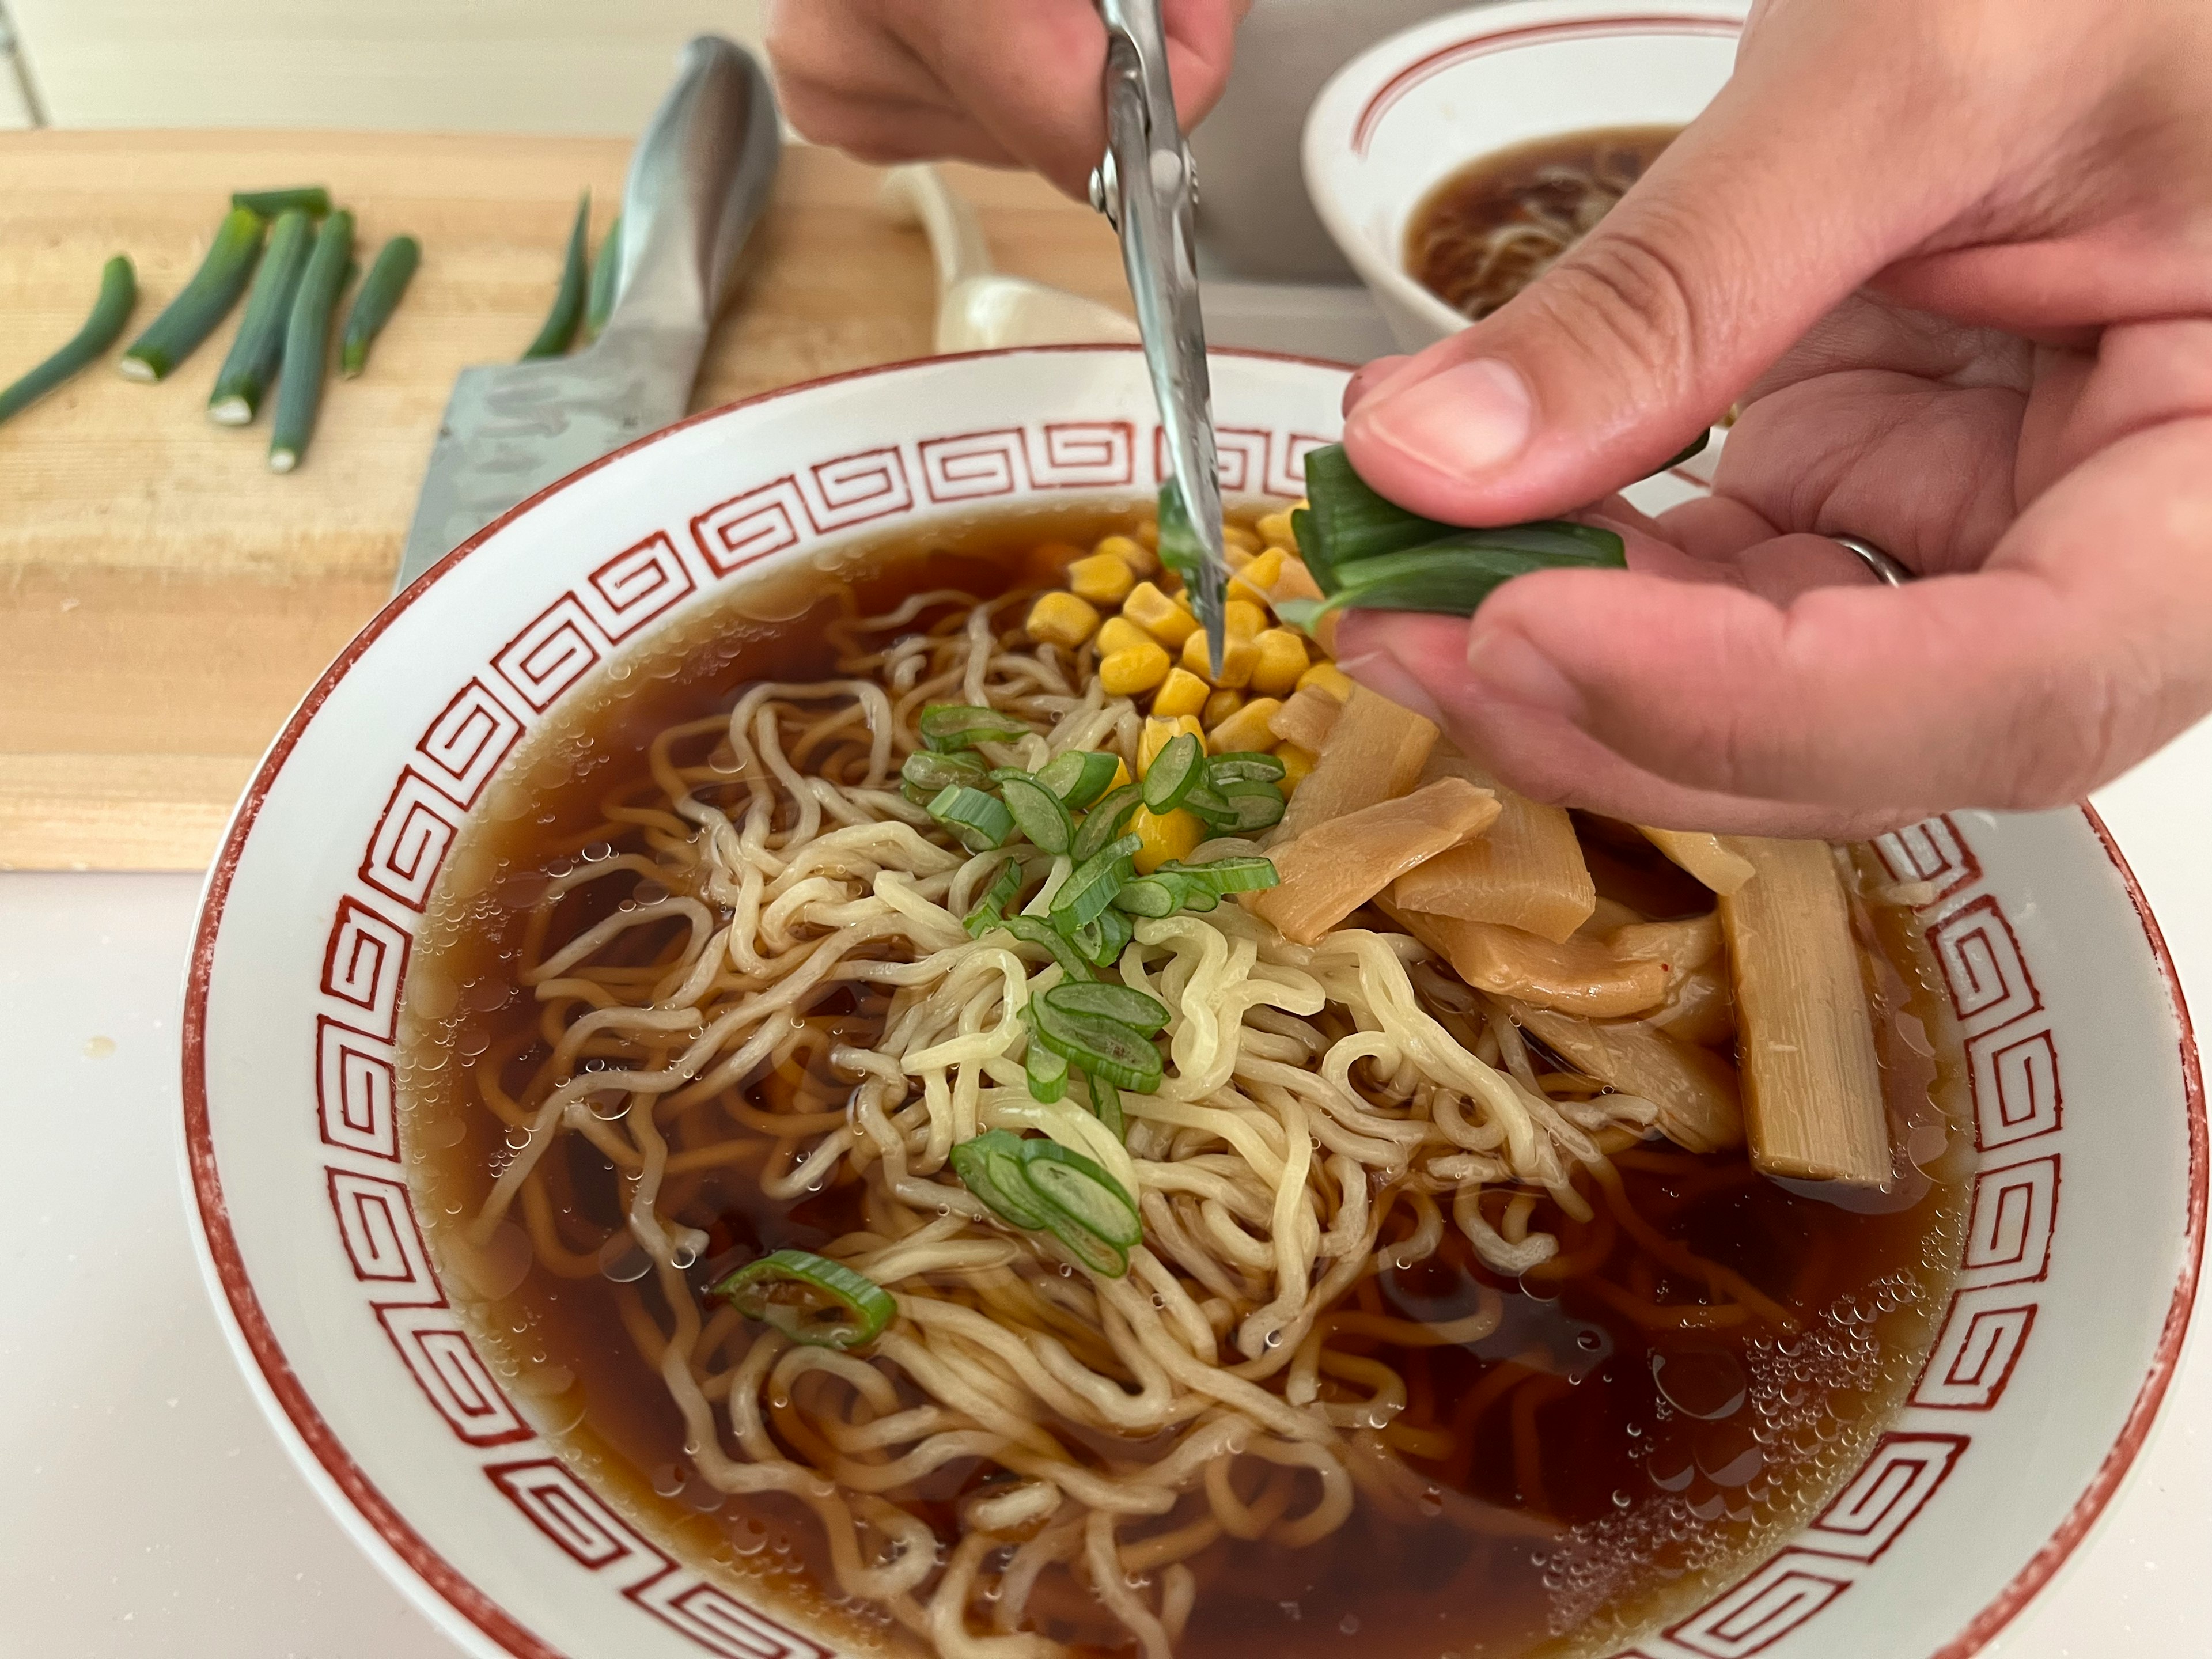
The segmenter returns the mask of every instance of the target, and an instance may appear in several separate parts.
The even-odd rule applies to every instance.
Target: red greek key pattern
[[[1975,1104],[1978,1146],[1984,1152],[2060,1130],[2063,1101],[2055,1041],[2047,1027],[2018,1036],[2009,1028],[1970,1040],[1966,1046],[1972,1066],[1972,1088]]]
[[[1929,925],[1927,936],[1943,975],[1957,1018],[1974,1030],[1987,1031],[2042,1008],[2041,998],[2021,958],[2017,939],[1994,896],[1986,894],[1967,902]]]
[[[579,1564],[595,1572],[625,1560],[641,1561],[661,1573],[672,1565],[668,1557],[640,1537],[564,1465],[551,1457],[488,1465],[484,1474],[548,1539]]]
[[[817,530],[825,532],[910,511],[915,502],[901,453],[896,447],[883,447],[817,463],[800,475],[800,485],[805,505]]]
[[[371,1305],[441,1304],[443,1301],[404,1182],[331,1167],[326,1170],[328,1196],[337,1219],[341,1240],[357,1280],[371,1287]]]
[[[1944,1323],[1910,1403],[1934,1409],[1987,1411],[1998,1403],[2024,1349],[2038,1310],[2036,1301],[2014,1289],[1961,1290],[1954,1293]]]
[[[520,1418],[476,1352],[451,1309],[442,1306],[378,1307],[377,1315],[399,1357],[429,1401],[460,1439],[470,1445],[489,1447],[533,1438],[534,1431]]]
[[[925,441],[918,446],[923,489],[928,499],[936,503],[966,501],[1012,495],[1026,485],[1028,472],[1022,431],[1011,428]]]
[[[1767,1649],[1808,1621],[1850,1587],[1850,1579],[1835,1576],[1832,1565],[1814,1555],[1793,1549],[1783,1552],[1760,1569],[1667,1633],[1677,1644],[1707,1659],[1746,1659]]]
[[[1796,1542],[1807,1551],[1864,1562],[1875,1561],[1905,1530],[1943,1483],[1970,1442],[1961,1435],[1892,1432],[1883,1436],[1863,1468],[1826,1507]]]
[[[399,1158],[396,1123],[396,1078],[389,1050],[324,1016],[317,1021],[317,1095],[319,1133],[325,1143],[395,1163]]]
[[[1123,421],[1046,422],[1040,428],[1024,428],[1024,437],[1030,477],[1036,487],[1049,489],[1128,487],[1135,483],[1135,435],[1133,424]]]
[[[666,532],[658,530],[594,569],[577,595],[610,642],[619,641],[696,591],[696,581]]]
[[[541,714],[598,663],[603,653],[598,634],[574,593],[565,593],[527,626],[494,659],[493,666],[534,711]]]
[[[445,796],[410,767],[404,770],[374,830],[358,873],[366,884],[413,911],[422,912],[439,869],[459,830],[459,822]]]
[[[689,1575],[672,1573],[625,1591],[627,1596],[707,1650],[727,1659],[830,1659],[832,1650],[775,1625],[714,1585]]]
[[[321,989],[327,995],[356,1012],[349,1020],[366,1034],[391,1041],[396,1028],[399,997],[411,943],[409,933],[349,896],[343,899],[330,936],[322,971]]]
[[[472,805],[487,781],[521,735],[523,724],[480,680],[472,678],[458,692],[418,742],[416,751],[430,768],[432,779],[445,793],[464,808]]]
[[[690,520],[695,543],[717,576],[725,576],[746,565],[798,544],[814,532],[805,504],[792,477],[785,477],[719,504]]]
[[[1897,883],[1925,883],[1935,890],[1922,908],[1926,908],[1981,878],[1981,867],[1948,816],[1940,816],[1876,838],[1872,846]]]
[[[2061,1176],[2060,1158],[2055,1154],[2023,1163],[1980,1171],[1976,1177],[1960,1283],[1981,1286],[2040,1281],[2046,1276],[2057,1218]]]

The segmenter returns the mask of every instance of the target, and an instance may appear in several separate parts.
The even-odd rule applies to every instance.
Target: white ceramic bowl
[[[1686,124],[1699,113],[1731,74],[1736,39],[1747,7],[1733,0],[1516,0],[1447,14],[1395,35],[1352,60],[1327,83],[1308,114],[1303,137],[1303,162],[1308,190],[1323,224],[1374,297],[1401,347],[1413,351],[1467,326],[1467,319],[1406,274],[1402,248],[1409,220],[1431,187],[1472,160],[1534,139],[1604,126]]]
[[[246,1374],[307,1474],[362,1546],[469,1651],[580,1659],[771,1659],[827,1652],[824,1642],[672,1554],[579,1480],[471,1346],[467,1315],[428,1254],[401,1162],[392,1041],[426,895],[458,830],[520,737],[653,631],[736,580],[849,537],[1018,502],[1152,491],[1161,453],[1146,377],[1132,349],[1035,349],[896,366],[784,391],[677,426],[552,488],[465,546],[384,610],[321,678],[259,767],[211,872],[190,972],[184,1048],[185,1146],[208,1275]],[[2162,948],[2122,863],[2092,818],[2068,811],[2025,818],[1941,817],[1880,844],[1899,879],[1929,883],[1930,931],[1970,1050],[1982,1157],[1965,1267],[1930,1364],[1867,1463],[1802,1534],[1639,1650],[1652,1659],[1901,1659],[1970,1654],[2025,1602],[2076,1547],[2140,1448],[2178,1355],[2197,1262],[2206,1185],[2203,1119],[2194,1054]],[[1214,383],[1230,489],[1292,492],[1303,449],[1334,434],[1343,370],[1300,361],[1221,355]]]

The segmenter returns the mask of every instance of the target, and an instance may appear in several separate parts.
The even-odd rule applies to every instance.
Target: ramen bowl
[[[1729,77],[1746,7],[1720,0],[1638,5],[1619,0],[1518,0],[1447,14],[1395,35],[1351,61],[1328,82],[1309,112],[1303,136],[1303,163],[1308,190],[1323,225],[1371,294],[1401,346],[1413,351],[1466,327],[1468,319],[1407,273],[1404,251],[1409,226],[1432,189],[1473,160],[1528,143],[1597,128],[1682,125],[1699,114]]]
[[[558,1443],[575,1412],[509,1385],[474,1334],[496,1310],[441,1265],[404,1157],[410,1139],[395,1039],[424,958],[431,888],[469,818],[512,798],[508,757],[566,703],[624,678],[641,647],[760,573],[794,569],[885,530],[952,526],[994,511],[1152,493],[1164,455],[1141,356],[1125,347],[1018,351],[892,366],[776,392],[669,428],[556,485],[488,528],[392,602],[326,671],[257,769],[210,877],[187,983],[183,1135],[204,1266],[246,1375],[307,1477],[362,1547],[468,1652],[588,1659],[765,1659],[830,1653],[838,1641],[747,1581],[720,1576],[578,1471]],[[1878,857],[1919,912],[1966,1048],[1977,1158],[1962,1260],[1929,1357],[1898,1411],[1796,1532],[1626,1650],[1652,1659],[1836,1659],[1972,1654],[2018,1612],[2077,1547],[2142,1447],[2178,1356],[2197,1263],[2205,1199],[2204,1123],[2195,1057],[2167,958],[2124,866],[2094,817],[2075,810],[2016,818],[1954,813],[1881,838]],[[1296,494],[1303,453],[1334,434],[1344,370],[1301,361],[1220,353],[1213,370],[1225,483],[1231,495]]]

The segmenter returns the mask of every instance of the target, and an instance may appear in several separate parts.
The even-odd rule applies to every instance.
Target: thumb
[[[1871,276],[1937,232],[1976,195],[1981,173],[1965,141],[1944,168],[1928,167],[1931,115],[1923,106],[1907,129],[1903,75],[1867,58],[1838,8],[1796,8],[1746,45],[1732,81],[1599,225],[1544,276],[1494,314],[1409,359],[1370,389],[1347,415],[1345,441],[1359,475],[1390,499],[1431,517],[1460,523],[1504,523],[1565,511],[1655,470],[1726,408],[1814,324]]]

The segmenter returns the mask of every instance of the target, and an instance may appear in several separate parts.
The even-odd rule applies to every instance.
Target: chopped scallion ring
[[[1248,781],[1273,782],[1286,775],[1285,763],[1276,755],[1256,751],[1238,751],[1213,757],[1207,763],[1208,781],[1217,791],[1231,782]]]
[[[1203,782],[1206,771],[1204,744],[1199,738],[1186,731],[1171,738],[1159,751],[1145,774],[1142,784],[1145,807],[1157,815],[1163,815],[1178,807],[1191,790]]]
[[[1036,777],[1022,773],[1002,780],[1001,798],[1015,824],[1030,842],[1046,853],[1057,856],[1067,854],[1076,834],[1073,820],[1057,794]]]
[[[1040,999],[1031,1019],[1034,1034],[1080,1069],[1124,1087],[1143,1092],[1155,1091],[1163,1079],[1164,1068],[1159,1052],[1142,1031],[1109,1017],[1061,1011]]]
[[[1200,865],[1171,860],[1162,865],[1157,875],[1173,875],[1191,883],[1202,884],[1219,896],[1272,887],[1279,884],[1279,872],[1271,860],[1262,856],[1249,855],[1224,858]]]
[[[1110,1173],[1090,1158],[1050,1139],[1031,1138],[1020,1142],[1020,1155],[1024,1170],[1032,1188],[1048,1203],[1100,1240],[1126,1249],[1141,1243],[1143,1236],[1136,1201]]]
[[[1041,917],[1018,915],[1004,917],[998,925],[1024,942],[1042,946],[1072,979],[1089,979],[1090,965],[1066,935]]]
[[[1155,877],[1141,877],[1127,883],[1115,892],[1112,905],[1115,911],[1155,919],[1169,917],[1182,908],[1180,887]]]
[[[988,771],[974,757],[962,753],[943,753],[925,750],[909,754],[901,767],[902,781],[933,794],[947,787],[958,785],[981,789],[988,781]]]
[[[950,784],[927,803],[929,816],[944,824],[972,852],[988,851],[1002,846],[1013,830],[1013,817],[1005,805],[997,799],[969,786]]]
[[[916,725],[920,734],[929,749],[942,751],[969,749],[984,741],[1011,741],[1031,735],[1030,728],[1018,720],[987,707],[940,704],[926,707]]]
[[[1084,1073],[1091,1111],[1118,1140],[1126,1139],[1126,1117],[1121,1103],[1119,1091],[1113,1084],[1103,1078],[1089,1073]]]
[[[766,1323],[802,1344],[848,1351],[875,1339],[897,1311],[893,1297],[875,1281],[845,1266],[804,1250],[781,1249],[741,1267],[713,1287],[712,1293],[727,1300],[743,1316]]]
[[[1047,1207],[1026,1178],[1020,1155],[1022,1139],[1003,1129],[995,1129],[951,1147],[948,1160],[964,1185],[995,1215],[1012,1226],[1028,1231],[1043,1230],[1048,1221]]]
[[[1120,765],[1119,757],[1109,752],[1070,750],[1050,762],[1036,775],[1039,782],[1053,791],[1071,811],[1080,811],[1092,805],[1112,784]]]
[[[1079,862],[1090,858],[1121,834],[1123,827],[1142,803],[1141,789],[1134,783],[1116,788],[1099,800],[1085,817],[1070,854]]]
[[[1115,893],[1130,876],[1129,861],[1143,844],[1133,834],[1109,842],[1075,867],[1057,893],[1051,912],[1052,925],[1067,933],[1092,921],[1110,905]]]
[[[1065,1097],[1070,1064],[1064,1056],[1033,1037],[1027,1047],[1024,1062],[1025,1083],[1032,1097],[1043,1103],[1053,1103]]]
[[[1109,965],[1117,960],[1133,938],[1133,926],[1120,910],[1109,907],[1091,926],[1097,929],[1099,936],[1098,953],[1090,958],[1095,964],[1103,968]]]
[[[1170,1010],[1157,999],[1121,983],[1095,981],[1062,984],[1042,994],[1044,1005],[1060,1012],[1113,1019],[1147,1035],[1164,1029],[1170,1018]]]

